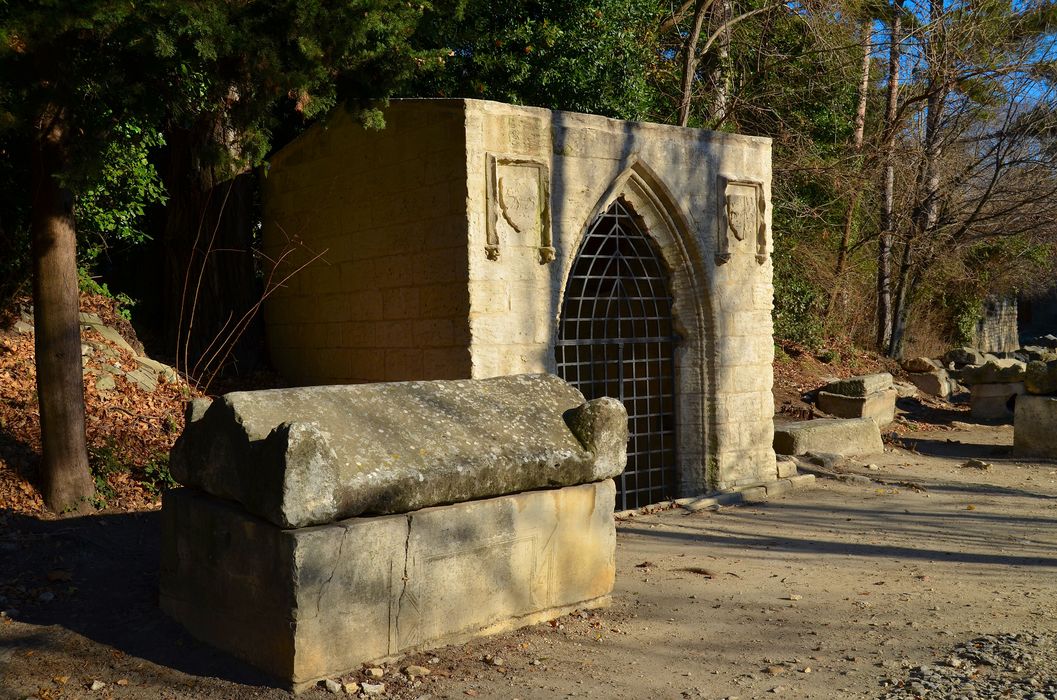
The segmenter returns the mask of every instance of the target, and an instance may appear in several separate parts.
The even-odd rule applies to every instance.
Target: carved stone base
[[[330,525],[283,530],[230,503],[187,488],[167,492],[163,509],[161,607],[195,636],[262,669],[297,692],[324,678],[346,673],[365,662],[548,620],[572,609],[604,605],[613,586],[615,571],[614,484],[608,480],[596,483],[425,509],[402,515],[347,519]]]

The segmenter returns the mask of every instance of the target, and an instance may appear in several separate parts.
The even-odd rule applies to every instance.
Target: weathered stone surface
[[[1045,362],[1057,360],[1057,351],[1041,346],[1028,346],[1021,349],[1021,353],[1027,357],[1029,361],[1039,360]]]
[[[863,397],[855,397],[821,391],[818,393],[817,404],[822,411],[841,418],[854,418],[865,417],[870,418],[877,422],[879,426],[885,426],[892,422],[895,416],[895,403],[899,393],[895,388],[874,392]]]
[[[1018,330],[1018,307],[1016,295],[988,295],[981,305],[972,340],[974,346],[988,352],[1013,351],[1019,347]]]
[[[974,418],[987,419],[1007,419],[1013,417],[1014,408],[1019,396],[1025,394],[1025,388],[1023,382],[1012,382],[1014,383],[977,384],[972,386],[970,400],[971,414]]]
[[[849,456],[883,453],[883,445],[878,424],[874,420],[867,418],[856,419],[823,419],[786,424],[775,428],[774,449],[778,454],[789,455],[799,455],[808,452],[826,452]]]
[[[1042,347],[1051,350],[1057,350],[1057,336],[1051,334],[1047,334],[1035,338],[1032,342],[1032,345]]]
[[[1044,362],[1040,361],[1033,361],[1027,365],[1024,381],[1026,391],[1031,394],[1042,395],[1057,394],[1057,361]]]
[[[1016,402],[1014,424],[1014,454],[1018,456],[1039,457],[1057,459],[1057,397],[1047,396],[1024,395],[1019,397]]]
[[[924,393],[942,398],[948,397],[952,392],[955,383],[950,379],[946,370],[940,369],[934,369],[929,372],[911,373],[907,376],[915,386]]]
[[[984,363],[984,358],[983,353],[976,349],[968,347],[953,348],[945,354],[943,359],[945,364],[952,364],[958,368],[968,365],[979,365]]]
[[[610,479],[599,483],[533,492],[433,508],[402,515],[349,519],[323,526],[286,530],[250,515],[235,505],[188,488],[166,492],[162,516],[161,607],[198,637],[251,663],[299,690],[321,678],[339,676],[370,660],[544,621],[571,610],[602,604],[612,589],[615,572],[614,484]]]
[[[599,402],[575,415],[583,438],[600,440],[597,453],[582,444],[563,419],[563,414],[584,404],[581,393],[552,375],[520,375],[490,379],[312,387],[228,394],[214,401],[199,420],[188,425],[172,450],[171,469],[178,482],[242,504],[248,510],[282,527],[301,527],[363,514],[403,513],[425,507],[540,488],[593,482],[618,475],[625,461],[615,453],[618,437],[616,423],[627,418],[619,401]]]
[[[79,314],[80,325],[84,328],[89,328],[97,332],[105,339],[135,356],[139,354],[125,339],[117,330],[105,325],[98,315],[83,312]]]
[[[152,392],[157,388],[158,382],[158,374],[149,370],[138,367],[137,368],[123,373],[127,380],[135,384],[145,391]]]
[[[795,461],[788,459],[780,458],[776,460],[776,471],[778,479],[787,478],[797,475],[797,467]]]
[[[1025,372],[1025,364],[1017,360],[995,358],[987,361],[983,365],[963,368],[960,375],[961,382],[970,386],[977,384],[994,384],[1018,382],[1023,381]]]
[[[828,393],[852,397],[865,397],[878,392],[891,389],[893,384],[893,376],[888,373],[878,373],[876,374],[857,376],[838,380],[828,383],[822,390]]]
[[[903,361],[901,365],[903,369],[909,373],[920,373],[931,372],[942,368],[942,364],[929,358],[923,357],[918,357]]]
[[[907,382],[902,382],[896,381],[893,385],[897,393],[898,398],[913,398],[918,396],[920,392],[914,384]]]
[[[158,378],[166,382],[176,382],[179,377],[175,369],[165,364],[144,356],[137,356],[135,360],[142,370],[151,372]]]
[[[211,398],[200,397],[190,400],[185,407],[185,424],[189,425],[201,419],[213,402]]]
[[[614,476],[620,474],[627,464],[628,425],[627,414],[622,404],[616,398],[604,397],[588,402],[565,412],[564,419],[568,427],[584,447],[595,455],[596,470]]]
[[[95,384],[96,390],[102,393],[112,391],[116,389],[116,383],[114,377],[108,373],[104,373],[96,379]]]

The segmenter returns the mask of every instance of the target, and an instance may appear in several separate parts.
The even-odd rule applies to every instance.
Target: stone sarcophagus
[[[315,387],[228,394],[209,405],[193,404],[186,429],[172,450],[172,472],[185,487],[168,492],[164,502],[161,607],[194,635],[257,666],[296,690],[369,661],[550,619],[572,609],[603,605],[612,588],[615,570],[614,483],[626,463],[627,419],[623,406],[613,398],[585,402],[580,392],[551,375],[523,375],[490,379]]]

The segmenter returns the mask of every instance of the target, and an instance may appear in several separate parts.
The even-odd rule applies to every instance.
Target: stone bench
[[[571,610],[605,604],[615,577],[614,478],[626,465],[627,419],[623,406],[612,398],[586,402],[580,393],[552,375],[523,375],[495,379],[317,387],[228,394],[209,405],[196,404],[170,458],[174,477],[187,487],[167,492],[163,505],[162,608],[199,638],[261,668],[295,691],[373,660],[550,619]]]

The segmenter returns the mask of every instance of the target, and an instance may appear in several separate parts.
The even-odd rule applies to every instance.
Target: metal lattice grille
[[[563,302],[556,354],[558,374],[590,399],[608,396],[622,400],[629,414],[628,466],[618,480],[618,509],[641,507],[673,497],[676,484],[674,353],[674,337],[668,276],[654,245],[619,198],[590,228],[573,263]]]

